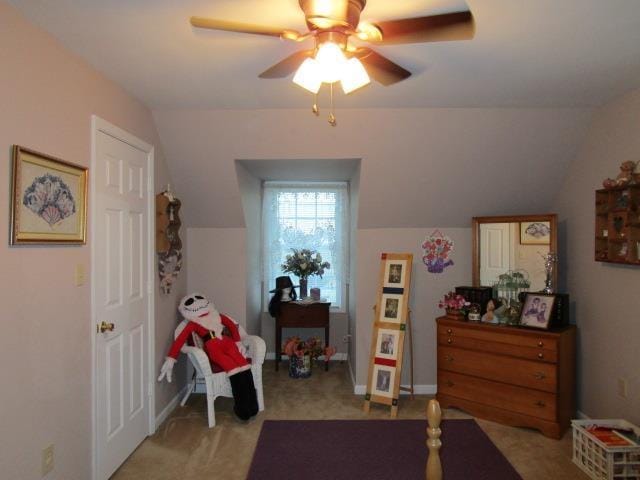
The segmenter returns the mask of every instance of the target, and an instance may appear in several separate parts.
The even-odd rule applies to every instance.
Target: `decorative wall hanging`
[[[422,245],[424,251],[422,259],[427,268],[430,273],[443,273],[445,268],[454,265],[453,259],[451,261],[450,255],[454,250],[454,241],[449,237],[443,234],[438,230],[434,230],[425,240]]]
[[[158,260],[161,290],[166,294],[170,293],[172,285],[176,280],[182,265],[182,257],[181,253],[182,243],[179,234],[181,223],[179,215],[179,211],[181,204],[180,200],[174,196],[170,189],[170,185],[167,185],[167,190],[157,195],[156,196],[156,249],[158,256]]]
[[[523,245],[550,245],[550,241],[551,229],[550,222],[540,221],[542,222],[537,221],[533,222],[520,222],[520,243]]]
[[[374,308],[374,325],[372,339],[369,370],[364,408],[365,412],[369,411],[371,402],[379,403],[391,406],[391,417],[397,416],[399,390],[409,390],[413,395],[413,379],[411,379],[411,388],[400,387],[405,336],[405,332],[410,332],[409,310],[408,303],[410,288],[413,254],[397,254],[383,253],[381,265],[377,302]],[[409,336],[409,345],[411,350],[411,342]]]
[[[64,161],[14,144],[13,149],[13,163],[11,213],[11,244],[84,244],[86,240],[86,208],[87,186],[87,168]]]

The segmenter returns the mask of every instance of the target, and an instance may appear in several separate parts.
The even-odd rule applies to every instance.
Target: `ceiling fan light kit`
[[[313,37],[316,48],[296,52],[260,74],[260,78],[270,79],[283,78],[295,73],[293,82],[316,95],[324,82],[330,85],[331,104],[333,104],[333,85],[339,81],[346,95],[369,84],[372,78],[386,87],[412,76],[409,71],[368,47],[356,47],[349,44],[349,37],[353,36],[362,41],[383,45],[445,41],[467,40],[473,38],[475,31],[474,19],[470,11],[457,12],[423,17],[377,22],[360,21],[360,15],[366,4],[366,0],[299,0],[300,7],[304,13],[308,31],[302,34],[294,30],[198,17],[190,17],[193,27],[279,37],[284,40],[301,42]],[[329,122],[333,127],[336,123],[335,117],[331,111]],[[319,111],[314,103],[314,114]]]

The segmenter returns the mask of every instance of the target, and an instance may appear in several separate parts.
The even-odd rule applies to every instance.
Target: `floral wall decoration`
[[[434,230],[425,240],[422,244],[423,252],[422,260],[430,273],[443,273],[446,267],[454,265],[454,261],[449,257],[454,250],[454,241],[449,237],[443,234],[438,230]]]

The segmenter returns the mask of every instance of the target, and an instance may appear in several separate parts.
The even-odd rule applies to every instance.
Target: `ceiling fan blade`
[[[302,50],[292,54],[276,64],[272,66],[260,74],[259,78],[267,79],[282,78],[294,73],[306,58],[312,57],[314,52],[313,50]]]
[[[464,11],[437,15],[380,22],[374,24],[382,32],[382,40],[380,41],[374,37],[366,40],[382,45],[389,44],[416,43],[464,40],[472,39],[475,34],[475,24],[473,16],[470,11]]]
[[[356,50],[354,55],[361,61],[370,77],[382,84],[388,86],[401,81],[411,76],[411,72],[369,48],[364,47]]]
[[[300,36],[300,33],[292,30],[264,26],[231,21],[212,19],[193,16],[190,20],[191,25],[198,28],[254,34],[281,37],[291,39],[295,39]]]

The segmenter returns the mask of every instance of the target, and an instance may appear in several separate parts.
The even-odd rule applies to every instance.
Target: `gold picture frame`
[[[86,244],[87,190],[88,169],[42,153],[14,144],[12,164],[10,245],[41,244]]]

